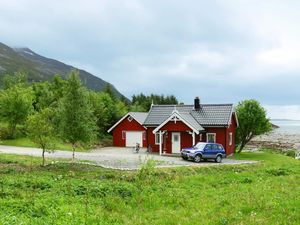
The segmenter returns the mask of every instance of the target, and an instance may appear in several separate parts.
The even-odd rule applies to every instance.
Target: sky
[[[182,102],[192,105],[194,97],[199,96],[202,103],[235,103],[247,99],[257,99],[266,109],[270,118],[300,119],[300,12],[300,1],[292,0],[182,0],[62,0],[0,0],[0,41],[12,47],[28,47],[37,53],[47,57],[56,59],[89,72],[111,83],[123,94],[129,98],[136,93],[174,95]]]

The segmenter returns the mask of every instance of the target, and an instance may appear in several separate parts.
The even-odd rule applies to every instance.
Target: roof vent
[[[201,110],[200,109],[200,98],[198,97],[197,96],[194,100],[194,109],[197,111]]]

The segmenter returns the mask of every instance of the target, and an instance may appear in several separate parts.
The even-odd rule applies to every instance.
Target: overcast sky
[[[244,99],[254,98],[267,108],[270,118],[281,118],[300,119],[300,1],[292,0],[184,0],[180,1],[174,0],[58,0],[0,0],[0,42],[15,47],[28,47],[37,53],[50,58],[54,58],[90,72],[113,84],[119,91],[129,98],[134,94],[140,93],[173,94],[181,101],[187,104],[192,103],[195,96],[200,96],[202,103],[236,103]]]

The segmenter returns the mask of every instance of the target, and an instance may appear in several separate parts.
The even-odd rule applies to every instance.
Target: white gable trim
[[[235,106],[233,104],[232,109],[230,114],[230,118],[228,122],[228,128],[232,123],[232,116],[234,115],[236,122],[238,128],[239,124],[237,114],[235,110]]]
[[[155,129],[153,130],[153,134],[155,134],[157,132],[165,125],[174,118],[174,117],[180,119],[178,120],[183,122],[197,134],[199,134],[199,131],[196,129],[194,127],[181,117],[177,110],[174,110],[171,116],[168,118]],[[175,122],[176,124],[176,120],[175,118]]]
[[[126,118],[129,116],[131,116],[133,119],[146,129],[148,129],[144,126],[142,125],[144,124],[141,124],[130,112],[128,113],[124,116],[116,123],[107,131],[109,133],[118,125]]]

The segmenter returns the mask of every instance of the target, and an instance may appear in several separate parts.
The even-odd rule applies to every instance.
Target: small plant
[[[141,180],[146,179],[154,175],[155,174],[155,170],[156,162],[155,160],[146,158],[144,162],[143,161],[140,170],[139,168],[138,174],[138,178]]]
[[[296,154],[296,151],[294,150],[287,150],[286,152],[285,150],[285,155],[290,157],[295,158]]]

